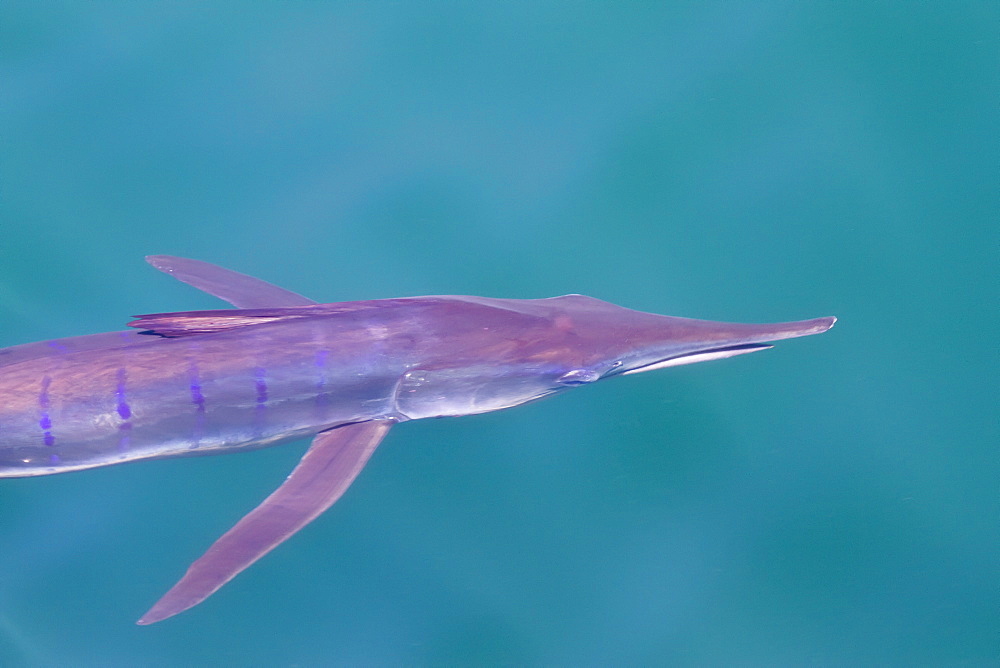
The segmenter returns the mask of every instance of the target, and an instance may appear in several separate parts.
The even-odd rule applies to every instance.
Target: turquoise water
[[[162,624],[137,628],[135,621],[215,538],[278,485],[300,456],[306,443],[236,456],[143,463],[60,476],[0,481],[0,664],[6,666],[515,664],[664,665],[914,665],[999,663],[1000,464],[998,457],[998,18],[996,3],[468,3],[4,3],[0,11],[0,345],[118,329],[135,313],[220,307],[220,303],[146,267],[146,253],[178,254],[220,263],[324,301],[445,293],[537,298],[576,291],[646,311],[722,320],[771,321],[838,315],[834,330],[751,356],[618,379],[504,413],[406,424],[394,430],[343,502],[202,605]]]

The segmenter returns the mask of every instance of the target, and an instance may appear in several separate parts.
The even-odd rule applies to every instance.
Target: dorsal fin
[[[157,269],[201,290],[220,298],[239,308],[257,308],[310,305],[317,302],[259,279],[206,262],[166,255],[150,255],[145,258],[147,262]]]
[[[328,305],[311,305],[298,307],[196,311],[147,314],[134,316],[136,319],[128,323],[128,326],[169,338],[206,334],[286,320],[306,318],[337,313],[337,309],[330,309]]]

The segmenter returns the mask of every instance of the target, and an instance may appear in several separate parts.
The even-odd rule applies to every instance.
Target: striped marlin
[[[422,418],[469,415],[508,408],[610,377],[750,353],[771,347],[768,342],[826,332],[837,321],[832,317],[773,324],[726,323],[642,313],[583,295],[521,300],[447,295],[321,304],[258,279],[197,260],[158,255],[145,258],[153,267],[232,304],[236,309],[145,314],[128,323],[132,330],[51,340],[0,349],[0,477],[24,477],[69,472],[139,460],[243,451],[312,436],[311,446],[283,484],[211,546],[138,622],[143,625],[161,621],[197,604],[331,506],[351,484],[390,429],[398,423]]]

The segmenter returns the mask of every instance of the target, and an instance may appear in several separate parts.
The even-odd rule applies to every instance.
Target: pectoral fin
[[[201,290],[227,301],[238,308],[252,308],[309,305],[317,302],[297,294],[256,278],[202,261],[165,255],[152,255],[145,258],[147,262],[157,269]]]
[[[163,620],[198,604],[235,576],[307,524],[336,502],[354,480],[393,423],[388,420],[375,420],[343,426],[318,434],[307,452],[283,484],[210,547],[206,553],[192,564],[186,573],[137,623],[147,625]]]

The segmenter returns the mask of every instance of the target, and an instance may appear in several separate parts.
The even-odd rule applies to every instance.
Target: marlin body
[[[150,256],[146,260],[162,271],[233,304],[237,309],[142,315],[130,323],[131,331],[67,338],[0,349],[0,477],[37,476],[85,469],[138,460],[240,451],[313,436],[312,445],[284,483],[197,559],[182,578],[138,622],[151,624],[191,608],[331,506],[353,481],[392,425],[419,418],[467,415],[507,408],[608,377],[748,353],[770,347],[766,342],[824,332],[836,322],[832,317],[778,324],[733,324],[641,313],[578,294],[534,300],[441,296],[321,304],[268,283],[203,262],[167,256]]]

